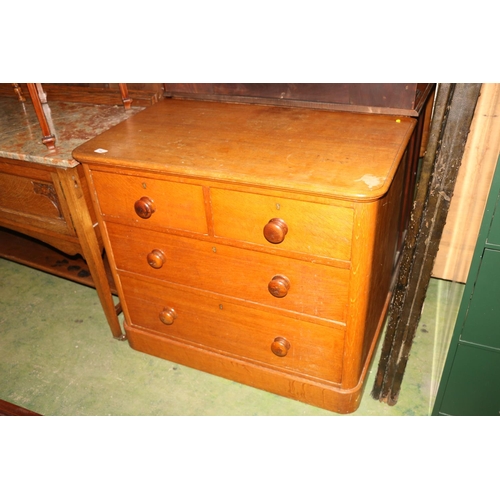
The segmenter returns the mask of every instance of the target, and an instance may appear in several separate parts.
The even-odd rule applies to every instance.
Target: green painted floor
[[[95,290],[0,258],[0,398],[44,415],[63,416],[110,415],[163,415],[167,416],[212,415],[336,416],[336,414],[134,351],[125,343],[112,338]],[[351,415],[419,415],[430,415],[464,285],[432,279],[421,320],[408,363],[398,402],[395,406],[389,406],[373,399],[370,395],[378,363],[381,341],[367,383],[364,396],[359,409]]]

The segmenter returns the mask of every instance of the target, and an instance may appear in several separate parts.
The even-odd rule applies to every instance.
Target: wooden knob
[[[166,307],[160,312],[159,317],[162,323],[168,326],[169,325],[173,324],[174,320],[178,317],[174,309],[169,307]]]
[[[286,223],[282,219],[272,218],[266,225],[263,230],[264,236],[268,242],[275,244],[281,243],[284,239],[288,231],[288,227]]]
[[[154,202],[148,197],[142,197],[134,203],[134,209],[137,215],[143,219],[147,219],[151,217],[151,215],[155,212],[156,208]]]
[[[158,249],[154,249],[147,255],[147,259],[148,263],[152,268],[156,269],[160,269],[166,261],[166,259],[165,255],[162,251]]]
[[[277,356],[282,357],[286,356],[290,348],[290,344],[285,338],[281,337],[276,337],[271,345],[271,349],[273,353]]]
[[[282,298],[286,296],[290,288],[290,282],[288,278],[284,276],[280,275],[275,275],[269,283],[268,288],[269,292],[276,298]]]

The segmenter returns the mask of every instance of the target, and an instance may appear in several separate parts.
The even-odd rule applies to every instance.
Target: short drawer
[[[215,235],[256,244],[276,247],[281,249],[349,261],[351,256],[351,242],[353,227],[353,210],[345,207],[300,201],[277,197],[219,189],[211,189],[211,200],[214,222]]]
[[[347,311],[349,270],[223,245],[215,245],[211,242],[143,230],[124,230],[123,226],[107,223],[108,232],[117,268],[171,283],[176,283],[282,309],[345,323]]]
[[[205,234],[207,233],[207,225],[204,205],[203,188],[198,185],[187,184],[149,178],[141,176],[130,176],[97,171],[92,171],[91,175],[97,192],[100,210],[104,218],[125,224],[154,228],[170,228]]]
[[[332,328],[277,315],[226,301],[213,295],[193,293],[176,287],[165,285],[154,285],[122,275],[121,280],[125,295],[131,325],[149,330],[156,333],[271,366],[324,379],[336,383],[341,380],[344,333],[342,329]]]

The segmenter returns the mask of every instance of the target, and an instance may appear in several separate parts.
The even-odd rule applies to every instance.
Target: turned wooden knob
[[[276,337],[271,345],[271,349],[273,353],[277,356],[282,357],[286,356],[290,348],[290,344],[285,338],[281,337]]]
[[[151,217],[151,215],[155,212],[156,208],[154,202],[148,197],[142,197],[134,203],[134,207],[136,214],[143,219],[147,219]]]
[[[166,261],[166,259],[165,255],[162,251],[158,249],[154,249],[147,255],[147,259],[148,263],[152,268],[156,269],[160,269]]]
[[[166,307],[160,312],[159,317],[162,323],[166,325],[171,325],[177,317],[177,315],[174,309],[169,307]]]
[[[282,298],[286,296],[290,288],[290,282],[288,278],[284,276],[280,275],[275,275],[269,283],[268,288],[269,292],[276,298]]]
[[[264,236],[268,242],[275,244],[281,243],[284,239],[288,231],[288,227],[286,223],[282,219],[272,218],[266,225],[263,230]]]

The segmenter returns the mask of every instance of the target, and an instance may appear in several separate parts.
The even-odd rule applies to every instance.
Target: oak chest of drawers
[[[129,343],[135,349],[333,411],[347,414],[358,408],[365,379],[386,314],[396,262],[407,216],[405,187],[411,184],[406,152],[416,122],[412,118],[254,105],[175,100],[164,100],[74,150],[74,157],[84,165],[124,312],[124,325]]]

